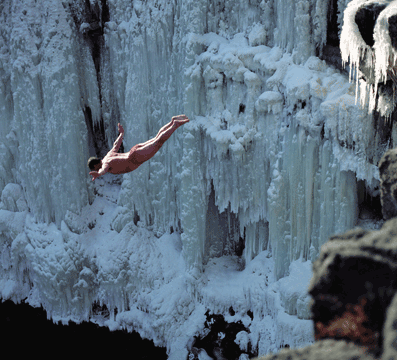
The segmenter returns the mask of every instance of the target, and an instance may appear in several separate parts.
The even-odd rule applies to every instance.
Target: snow
[[[278,92],[274,91],[267,91],[260,95],[260,96],[255,104],[255,109],[256,107],[257,111],[262,111],[273,112],[273,114],[277,114],[282,112],[283,98],[282,94]]]
[[[375,194],[380,178],[371,149],[381,147],[369,105],[356,104],[356,85],[349,82],[349,77],[314,56],[326,43],[327,2],[310,0],[244,1],[208,2],[204,0],[169,1],[107,0],[110,20],[104,24],[100,61],[93,63],[91,34],[105,1],[11,1],[0,5],[0,74],[4,80],[0,86],[0,253],[0,297],[18,302],[26,298],[32,306],[43,306],[53,321],[89,320],[110,328],[133,330],[167,348],[170,359],[185,359],[196,336],[204,335],[205,312],[223,315],[228,322],[241,321],[249,331],[238,335],[239,346],[245,350],[249,341],[260,355],[277,351],[282,346],[300,347],[313,341],[307,294],[311,265],[330,235],[350,229],[358,223],[357,180],[362,180]],[[178,129],[151,160],[125,176],[106,175],[92,183],[85,163],[90,155],[102,155],[115,139],[118,121],[125,127],[124,150],[155,136],[160,127],[181,112],[189,116],[191,122]],[[342,37],[352,63],[358,62],[361,40],[346,19]],[[111,315],[101,315],[93,310],[93,304],[105,305]],[[346,2],[338,1],[342,13]],[[344,18],[353,16],[348,7]]]
[[[1,196],[1,204],[4,209],[14,212],[19,212],[28,210],[28,207],[24,199],[22,187],[20,185],[12,183],[8,183],[3,189]]]
[[[311,320],[294,320],[295,316],[285,316],[280,291],[286,287],[285,278],[275,283],[273,272],[274,263],[269,251],[263,251],[242,270],[237,256],[225,256],[209,260],[202,273],[186,272],[181,236],[175,232],[157,237],[150,231],[129,221],[120,232],[112,229],[113,220],[121,211],[115,203],[115,185],[103,184],[102,193],[107,196],[99,197],[82,211],[82,223],[95,225],[91,228],[87,225],[80,234],[71,232],[66,222],[62,222],[61,231],[53,224],[48,225],[36,222],[27,212],[0,211],[3,239],[2,248],[6,247],[4,241],[12,242],[11,254],[3,253],[0,282],[1,298],[17,300],[24,297],[33,306],[41,304],[46,308],[49,318],[66,323],[71,319],[78,322],[90,320],[114,330],[123,328],[138,331],[143,337],[153,339],[156,345],[167,346],[171,360],[187,356],[186,345],[196,336],[204,331],[205,311],[224,315],[228,322],[242,321],[251,333],[240,332],[236,339],[242,349],[247,349],[248,342],[256,344],[261,337],[261,330],[265,323],[267,329],[273,333],[273,350],[277,349],[285,340],[298,347],[310,342],[312,329]],[[291,265],[290,270],[300,280],[292,289],[294,296],[305,301],[304,306],[307,312],[308,302],[305,296],[310,279],[311,261],[298,261]],[[110,313],[109,317],[92,312],[93,301],[107,306]],[[307,335],[295,340],[296,325]],[[290,299],[291,306],[297,306],[296,299]],[[232,316],[229,312],[231,305],[236,313]],[[247,314],[248,310],[253,311],[253,320]],[[24,229],[23,233],[16,234],[15,229]]]

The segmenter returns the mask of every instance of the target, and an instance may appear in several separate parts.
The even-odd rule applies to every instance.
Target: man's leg
[[[163,132],[167,130],[173,125],[174,121],[174,116],[171,121],[162,127],[158,132],[156,136],[152,139],[151,140],[158,138]]]
[[[151,139],[144,143],[138,145],[134,152],[130,155],[133,157],[133,161],[137,163],[142,163],[148,160],[153,157],[162,146],[170,137],[175,130],[190,120],[184,115],[180,115],[172,118],[172,121],[160,129],[159,133],[157,134],[155,138]]]
[[[160,129],[157,135],[153,138],[140,145],[148,145],[149,143],[153,143],[159,139],[163,133],[169,130],[173,125],[175,121],[176,121],[180,123],[182,119],[182,124],[181,123],[178,127],[184,123],[190,120],[184,115],[179,115],[177,116],[172,117],[172,120]]]

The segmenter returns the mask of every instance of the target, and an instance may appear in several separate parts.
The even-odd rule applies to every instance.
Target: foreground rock
[[[372,355],[366,352],[366,349],[351,343],[341,340],[342,341],[330,340],[323,340],[317,342],[310,346],[300,349],[295,350],[287,349],[289,350],[284,349],[275,355],[270,355],[256,359],[259,360],[271,360],[275,359],[280,360],[339,360],[345,359],[358,360],[367,360],[374,359]]]

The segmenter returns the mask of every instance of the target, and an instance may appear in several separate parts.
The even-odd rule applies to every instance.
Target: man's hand
[[[120,134],[124,134],[124,130],[121,124],[119,122],[118,125],[118,130]]]
[[[92,171],[88,173],[93,177],[92,180],[93,181],[101,175],[96,171]]]

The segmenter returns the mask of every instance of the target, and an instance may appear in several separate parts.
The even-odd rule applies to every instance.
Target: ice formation
[[[259,355],[274,351],[285,344],[296,347],[313,341],[312,326],[307,309],[310,265],[329,236],[357,225],[361,196],[377,196],[379,176],[376,164],[384,150],[397,140],[382,133],[381,120],[370,112],[370,104],[356,104],[356,85],[344,74],[317,57],[326,46],[330,2],[323,0],[259,0],[255,1],[159,0],[21,1],[6,0],[0,4],[0,111],[0,191],[1,299],[24,300],[35,306],[42,304],[53,320],[92,320],[113,329],[124,327],[167,347],[171,359],[185,359],[195,337],[202,336],[206,310],[223,315],[230,322],[242,321],[249,331],[236,339],[244,349],[248,340]],[[184,112],[192,120],[167,141],[159,153],[137,170],[122,177],[108,175],[92,184],[85,165],[89,155],[102,155],[115,139],[118,121],[125,127],[124,150],[155,135],[170,117]],[[92,310],[94,302],[109,309],[109,317]],[[352,36],[348,53],[354,55],[359,41]],[[347,1],[331,2],[342,15]],[[376,74],[384,74],[380,63]]]
[[[341,34],[341,43],[340,47],[343,61],[350,63],[350,76],[355,78],[357,89],[357,94],[360,98],[360,104],[369,106],[369,111],[377,110],[384,116],[390,117],[394,109],[394,94],[389,94],[381,90],[380,85],[388,80],[397,81],[395,69],[397,58],[397,53],[394,41],[394,29],[391,28],[394,24],[394,18],[397,14],[397,2],[389,0],[354,0],[349,3],[344,14],[344,25]],[[365,17],[368,35],[363,36],[363,32],[359,27],[359,16],[364,17],[365,11],[370,12],[372,16]]]

